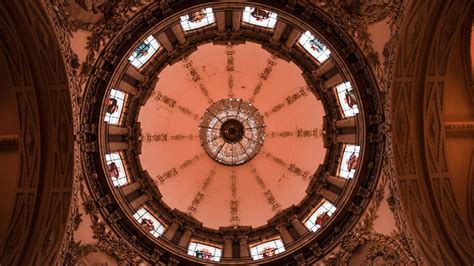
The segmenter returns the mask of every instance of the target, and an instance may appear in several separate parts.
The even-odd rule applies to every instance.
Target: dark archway
[[[58,42],[40,1],[1,1],[0,6],[0,60],[2,87],[1,91],[2,103],[2,127],[0,131],[0,153],[2,160],[2,176],[0,185],[6,194],[1,196],[2,222],[0,229],[1,264],[10,265],[49,265],[54,264],[63,239],[70,205],[73,170],[73,138],[72,111],[67,76]]]

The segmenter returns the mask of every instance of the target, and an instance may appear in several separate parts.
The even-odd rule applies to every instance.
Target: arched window
[[[162,235],[165,229],[163,225],[145,208],[140,208],[133,216],[140,225],[147,231],[155,237],[158,237]]]
[[[191,240],[191,243],[189,244],[188,251],[188,255],[194,256],[200,259],[203,259],[213,261],[220,261],[222,252],[222,248],[215,246],[207,245],[195,240]]]
[[[336,210],[336,208],[333,204],[326,200],[323,200],[320,204],[316,209],[305,222],[306,227],[310,230],[314,232],[316,231],[325,224]]]
[[[247,6],[247,7],[244,8],[243,15],[243,22],[258,26],[269,28],[274,28],[277,20],[277,14],[273,12],[266,10]]]
[[[255,244],[250,246],[250,252],[253,259],[253,260],[257,260],[273,256],[280,253],[284,252],[285,250],[282,240],[279,237],[274,239],[267,241]]]
[[[182,27],[184,31],[187,31],[197,29],[211,24],[215,21],[213,12],[212,8],[206,8],[188,14],[180,17],[180,22]]]
[[[112,89],[108,100],[106,103],[106,112],[105,116],[104,121],[110,124],[118,125],[121,124],[121,120],[122,112],[128,96],[127,94],[121,91],[114,89]]]
[[[307,31],[299,37],[299,42],[307,52],[313,56],[318,62],[322,63],[328,59],[331,53],[329,49],[321,41],[308,31]]]
[[[137,46],[128,59],[134,67],[139,68],[143,66],[156,52],[161,46],[160,45],[152,35],[150,35],[142,42]]]
[[[336,93],[338,97],[342,113],[343,113],[344,117],[350,117],[355,116],[358,112],[359,114],[358,105],[358,101],[355,92],[352,87],[350,82],[348,81],[347,81],[336,86]]]
[[[360,146],[353,145],[349,144],[346,144],[344,148],[343,154],[339,170],[339,176],[345,178],[353,178],[353,177],[358,166],[359,156],[360,150]]]
[[[128,183],[128,180],[125,168],[123,162],[122,153],[120,152],[114,152],[116,153],[106,154],[105,157],[106,161],[108,170],[108,173],[112,180],[114,186],[119,187],[123,185]]]

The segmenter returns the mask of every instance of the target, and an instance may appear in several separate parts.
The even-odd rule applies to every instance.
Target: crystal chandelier
[[[206,151],[211,158],[220,163],[227,165],[240,165],[252,159],[258,152],[263,144],[265,136],[265,126],[263,118],[255,107],[250,103],[246,102],[241,99],[227,98],[214,103],[206,109],[203,116],[199,127],[200,131],[199,134],[201,145]]]

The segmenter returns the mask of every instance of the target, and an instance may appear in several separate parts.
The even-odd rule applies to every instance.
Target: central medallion
[[[235,119],[229,119],[223,123],[220,129],[221,137],[228,143],[234,143],[238,142],[243,138],[244,134],[244,129],[243,125],[239,120]]]
[[[203,116],[199,127],[200,131],[199,134],[201,145],[212,159],[225,165],[240,165],[252,159],[258,152],[263,144],[265,136],[265,126],[263,118],[255,107],[250,103],[240,99],[228,98],[214,103],[206,109]]]

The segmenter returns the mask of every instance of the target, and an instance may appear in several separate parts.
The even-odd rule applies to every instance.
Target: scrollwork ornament
[[[373,70],[382,91],[385,91],[388,85],[385,70],[380,61],[380,56],[373,47],[373,42],[368,31],[369,25],[379,22],[385,19],[389,18],[391,32],[395,30],[394,26],[402,10],[402,5],[403,1],[399,0],[393,0],[381,2],[370,2],[361,3],[357,1],[347,1],[338,0],[334,1],[320,1],[316,4],[327,12],[334,20],[338,24],[349,32],[364,53],[370,66]],[[385,50],[383,56],[385,57]]]
[[[376,245],[371,247],[368,253],[364,262],[365,265],[400,265],[401,261],[398,254],[397,255],[396,251],[386,246],[382,245]]]

